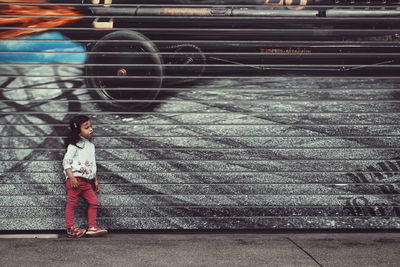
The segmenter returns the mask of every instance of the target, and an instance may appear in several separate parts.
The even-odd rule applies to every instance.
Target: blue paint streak
[[[0,53],[0,62],[7,63],[63,63],[84,63],[87,57],[85,48],[83,45],[74,42],[58,32],[46,32],[26,37],[22,37],[21,39],[30,39],[28,40],[6,40],[0,41],[0,51],[3,52],[11,52],[9,53]],[[14,51],[29,51],[26,53],[12,53]],[[50,52],[56,52],[54,53],[40,53],[45,51]],[[72,53],[56,53],[58,52],[74,52]],[[64,41],[57,41],[59,40],[66,40]],[[56,41],[50,41],[52,40],[58,40]],[[36,41],[29,41],[34,40]]]

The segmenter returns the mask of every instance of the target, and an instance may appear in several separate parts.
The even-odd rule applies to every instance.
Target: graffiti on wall
[[[142,25],[140,19],[134,26],[143,31],[116,33],[114,28],[82,30],[94,25],[92,17],[56,25],[50,30],[17,33],[0,19],[3,39],[0,44],[1,76],[1,143],[0,202],[5,208],[0,211],[0,229],[62,229],[65,200],[61,159],[65,150],[63,143],[68,119],[78,113],[88,114],[93,118],[96,134],[93,141],[96,145],[99,175],[103,184],[100,199],[100,220],[104,226],[116,229],[203,229],[282,228],[399,228],[399,162],[398,89],[396,77],[368,77],[378,69],[390,74],[395,64],[396,47],[387,55],[371,56],[358,62],[337,54],[344,49],[351,54],[361,53],[356,46],[331,47],[333,39],[323,37],[327,45],[312,46],[302,37],[271,45],[271,39],[253,35],[262,29],[240,25],[223,44],[195,29],[189,39],[185,35],[194,25],[189,23],[180,35],[160,35],[159,24],[150,30]],[[320,65],[321,59],[314,54],[341,58],[331,64]],[[375,42],[391,42],[395,37],[386,33]],[[64,11],[73,12],[72,17],[77,18],[83,11],[63,6]],[[177,25],[160,16],[167,30]],[[6,225],[2,218],[23,218]],[[46,21],[26,20],[21,27]],[[84,202],[77,214],[84,219]],[[200,26],[209,26],[209,20],[201,20]],[[100,6],[95,12],[103,12],[106,7]],[[238,39],[238,32],[249,32]],[[292,42],[305,45],[293,47]],[[118,20],[112,26],[119,29]],[[142,12],[160,12],[148,9]],[[352,77],[362,73],[363,77]]]

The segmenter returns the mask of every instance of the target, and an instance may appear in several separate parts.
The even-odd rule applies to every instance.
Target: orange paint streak
[[[11,5],[0,6],[0,15],[18,15],[23,17],[0,17],[0,26],[17,27],[28,27],[33,29],[12,29],[0,33],[0,39],[12,38],[33,33],[46,31],[49,29],[36,29],[39,28],[52,28],[60,26],[80,19],[81,14],[75,7],[54,5],[43,5],[39,6],[31,5],[19,5],[9,4]],[[42,4],[47,2],[43,0],[0,0],[3,3],[11,3],[15,2],[22,3],[38,3]],[[34,16],[55,16],[53,17],[28,17],[33,15]],[[71,16],[69,17],[55,17],[57,16]]]

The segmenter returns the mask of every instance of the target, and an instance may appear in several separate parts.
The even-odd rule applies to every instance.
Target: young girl
[[[95,192],[99,192],[99,183],[96,174],[95,147],[90,141],[93,134],[92,122],[88,116],[80,115],[71,119],[70,124],[71,131],[69,137],[67,151],[64,157],[63,162],[64,171],[66,176],[67,199],[66,210],[66,221],[67,233],[69,237],[80,237],[84,235],[93,236],[101,236],[107,234],[107,230],[102,229],[96,225],[96,221],[98,202]],[[77,204],[79,194],[88,202],[88,229],[84,230],[74,225],[74,210]]]

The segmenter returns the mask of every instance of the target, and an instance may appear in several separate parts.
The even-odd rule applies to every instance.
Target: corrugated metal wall
[[[0,62],[0,113],[0,230],[64,229],[65,188],[61,162],[65,150],[63,139],[68,131],[67,122],[73,115],[86,114],[93,118],[101,192],[99,196],[99,225],[114,229],[399,229],[400,220],[399,85],[399,1],[357,2],[357,7],[350,1],[266,1],[251,0],[201,1],[188,0],[113,1],[111,6],[78,1],[2,0],[0,4]],[[85,225],[85,204],[82,200],[76,212],[79,224]]]

